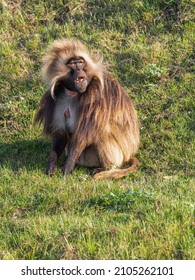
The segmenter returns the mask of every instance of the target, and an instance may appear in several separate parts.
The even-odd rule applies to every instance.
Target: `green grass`
[[[54,1],[3,1],[0,5],[0,72],[1,99],[0,104],[0,159],[1,163],[0,204],[0,259],[195,259],[194,235],[195,231],[194,211],[195,191],[195,132],[194,53],[193,44],[194,38],[193,1],[188,0],[178,1],[174,0],[160,1],[147,0],[139,1],[110,0]],[[33,127],[33,121],[40,99],[46,88],[41,79],[41,62],[45,49],[55,38],[75,37],[83,41],[88,47],[103,53],[105,61],[109,62],[111,71],[120,81],[134,100],[139,116],[141,131],[141,144],[138,156],[140,165],[137,171],[123,179],[95,181],[90,177],[90,169],[77,168],[71,175],[64,179],[59,165],[58,173],[52,178],[48,178],[44,173],[50,147],[49,140],[45,140],[39,127]],[[64,162],[62,158],[60,165]]]

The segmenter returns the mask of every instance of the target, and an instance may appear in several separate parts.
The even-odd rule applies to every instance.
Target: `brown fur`
[[[108,178],[120,178],[134,171],[138,165],[138,161],[134,156],[138,149],[139,143],[139,130],[136,111],[131,100],[119,83],[105,68],[98,58],[91,56],[86,48],[78,40],[60,40],[54,42],[44,59],[43,74],[45,79],[49,85],[49,89],[43,96],[35,120],[36,123],[43,123],[44,127],[43,132],[53,138],[51,153],[46,173],[53,174],[56,168],[57,160],[65,148],[67,153],[67,158],[63,173],[68,174],[73,170],[76,163],[88,167],[95,167],[102,168],[106,170],[93,175],[95,179]],[[64,77],[69,71],[66,64],[69,59],[76,56],[83,57],[87,65],[85,70],[88,77],[90,77],[90,82],[85,92],[80,94],[76,92],[68,90],[64,81]],[[114,166],[119,168],[127,164],[132,166],[125,169],[110,169]]]

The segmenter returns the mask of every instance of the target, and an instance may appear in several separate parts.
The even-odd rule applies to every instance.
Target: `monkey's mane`
[[[49,84],[49,89],[44,95],[41,101],[41,105],[35,119],[35,122],[44,124],[44,133],[51,136],[53,132],[51,125],[53,114],[53,110],[55,102],[53,93],[58,81],[63,78],[68,70],[66,64],[70,59],[76,56],[80,56],[84,58],[87,64],[88,70],[93,77],[85,93],[81,94],[79,98],[79,108],[78,106],[79,117],[76,135],[78,132],[81,136],[83,131],[85,134],[85,138],[92,139],[95,134],[98,138],[96,131],[102,132],[102,133],[110,127],[110,123],[117,123],[118,127],[122,122],[124,129],[127,127],[132,127],[132,131],[136,125],[136,121],[132,115],[134,110],[132,103],[118,81],[108,72],[99,57],[90,55],[88,50],[80,41],[73,39],[67,39],[63,40],[55,40],[48,50],[44,58],[43,65],[43,76]]]

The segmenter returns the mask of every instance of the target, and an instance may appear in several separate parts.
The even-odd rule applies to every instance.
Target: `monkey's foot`
[[[92,171],[91,173],[92,175],[93,176],[102,171],[104,171],[104,168],[97,168],[93,170]]]

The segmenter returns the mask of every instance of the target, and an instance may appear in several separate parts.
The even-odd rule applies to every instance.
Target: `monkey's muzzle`
[[[76,90],[80,93],[84,93],[86,90],[88,83],[87,84],[87,79],[84,77],[77,77],[74,81],[75,86]]]

